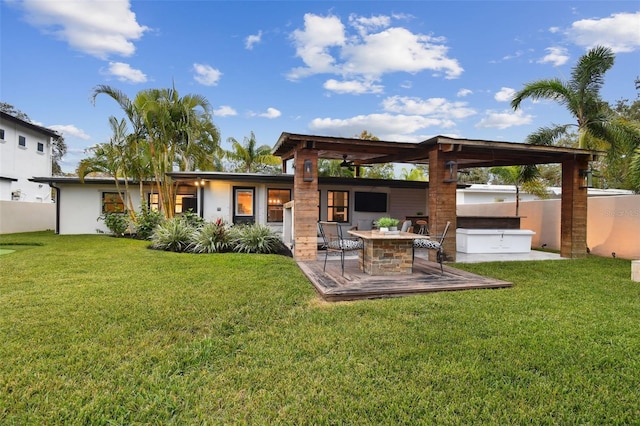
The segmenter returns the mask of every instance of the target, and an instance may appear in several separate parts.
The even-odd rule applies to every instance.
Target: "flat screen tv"
[[[387,193],[377,192],[355,192],[354,196],[355,200],[355,205],[354,207],[355,211],[364,212],[387,212]]]

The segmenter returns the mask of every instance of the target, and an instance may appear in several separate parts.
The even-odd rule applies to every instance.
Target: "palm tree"
[[[606,103],[601,100],[600,91],[604,82],[604,74],[613,66],[615,57],[613,51],[608,47],[598,46],[591,49],[581,57],[573,69],[570,81],[562,81],[556,78],[535,81],[525,84],[522,90],[516,93],[511,103],[512,109],[517,110],[524,99],[531,98],[532,100],[545,99],[555,101],[566,107],[576,120],[578,124],[565,124],[542,128],[528,136],[527,141],[534,144],[547,145],[554,145],[559,138],[567,135],[570,128],[577,126],[578,136],[578,148],[608,149],[610,154],[617,155],[619,149],[630,144],[630,140],[638,138],[640,134],[637,128],[624,120],[620,120],[608,110]]]
[[[520,192],[521,189],[543,198],[547,198],[547,192],[545,187],[540,179],[540,174],[538,168],[534,165],[526,165],[524,166],[515,165],[511,166],[490,167],[490,173],[498,177],[503,183],[514,185],[516,190],[516,203],[515,216],[519,216]]]
[[[139,92],[132,101],[124,93],[109,86],[97,86],[94,90],[93,97],[94,103],[97,94],[106,94],[118,103],[126,115],[133,128],[129,143],[143,148],[148,164],[160,197],[163,212],[167,218],[173,217],[175,210],[175,195],[177,191],[177,184],[166,174],[176,169],[180,171],[209,170],[217,165],[216,158],[221,152],[218,129],[213,125],[209,111],[211,106],[204,97],[197,95],[180,96],[175,88],[167,89],[149,89]]]
[[[252,131],[249,138],[244,137],[244,144],[239,143],[235,138],[229,137],[227,141],[232,144],[232,150],[226,152],[226,157],[234,163],[236,171],[248,172],[258,172],[262,171],[269,166],[277,166],[281,164],[280,158],[272,155],[270,146],[266,145],[258,146],[253,131]]]
[[[131,198],[126,196],[129,192],[129,180],[132,170],[131,164],[127,159],[127,142],[128,134],[126,121],[123,119],[119,121],[113,116],[109,118],[109,122],[113,135],[108,142],[95,145],[88,150],[93,156],[81,160],[76,171],[81,181],[84,181],[85,177],[92,173],[100,173],[108,175],[114,178],[116,189],[120,197],[127,206],[127,210],[130,217],[135,223],[136,218],[134,209],[132,205]],[[123,192],[120,186],[120,178],[124,181],[125,188]]]

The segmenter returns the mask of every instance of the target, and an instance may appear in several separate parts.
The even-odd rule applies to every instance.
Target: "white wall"
[[[4,190],[0,194],[2,200],[11,200],[11,192],[20,192],[20,201],[33,202],[42,202],[47,203],[51,202],[51,194],[49,186],[28,181],[31,178],[37,176],[42,177],[51,175],[52,162],[51,155],[52,146],[50,137],[27,127],[21,126],[17,123],[0,118],[0,128],[4,129],[5,133],[4,139],[0,139],[0,176],[19,179],[15,182],[11,182],[8,199]],[[18,142],[19,136],[26,136],[26,147],[19,147]],[[37,142],[44,143],[44,152],[37,152]]]
[[[102,213],[102,192],[116,192],[114,185],[81,185],[77,184],[73,185],[61,185],[60,198],[60,234],[95,234],[99,230],[103,232],[109,232],[102,220],[98,220]],[[131,191],[132,205],[137,209],[141,203],[139,192],[135,186],[136,190]]]
[[[33,203],[25,202],[0,200],[0,234],[23,232],[30,232],[48,230],[55,230],[56,213],[55,209],[56,205],[52,203]]]
[[[601,256],[610,256],[613,251],[618,257],[630,259],[640,259],[640,195],[625,195],[623,196],[589,197],[588,202],[587,227],[587,245],[593,254]],[[560,241],[561,199],[520,202],[521,229],[530,229],[537,233],[532,237],[532,247],[539,247],[545,244],[548,248],[560,250]],[[469,215],[478,216],[507,216],[514,215],[515,209],[515,203],[487,203],[489,204],[457,205],[457,212],[459,216]]]

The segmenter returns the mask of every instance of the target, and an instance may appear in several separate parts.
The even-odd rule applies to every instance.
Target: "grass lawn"
[[[223,254],[209,255],[181,254],[148,250],[145,242],[101,236],[56,236],[50,233],[0,235],[0,248],[16,250],[0,257],[0,424],[419,424],[638,424],[640,417],[640,284],[631,281],[629,260],[592,257],[579,260],[496,263],[457,265],[467,270],[516,283],[511,289],[435,293],[412,297],[329,304],[321,301],[291,258],[274,255]]]

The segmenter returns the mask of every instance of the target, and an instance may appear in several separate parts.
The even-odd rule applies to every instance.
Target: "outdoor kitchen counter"
[[[365,231],[353,230],[349,230],[348,233],[353,236],[361,238],[364,242],[364,249],[359,253],[361,267],[365,273],[372,275],[398,275],[411,274],[413,266],[413,240],[416,238],[423,238],[425,237],[414,233],[396,231],[394,232],[381,232],[377,230]]]

